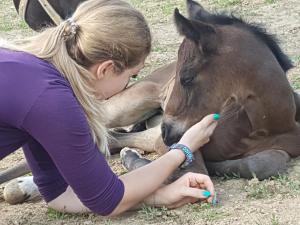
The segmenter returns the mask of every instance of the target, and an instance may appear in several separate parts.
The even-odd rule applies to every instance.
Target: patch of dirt
[[[138,212],[128,213],[118,219],[107,219],[93,215],[76,216],[61,214],[48,210],[45,202],[27,203],[20,205],[12,206],[0,201],[0,208],[1,214],[0,225],[17,224],[47,224],[81,224],[85,225],[94,224],[183,224],[230,225],[300,225],[300,159],[293,159],[290,164],[290,168],[287,175],[271,180],[260,182],[256,180],[247,181],[243,179],[226,179],[214,178],[220,202],[219,206],[214,208],[204,204],[188,205],[180,209],[174,210],[144,208]],[[263,24],[270,33],[276,34],[284,51],[289,55],[295,64],[295,68],[290,71],[288,75],[294,86],[300,88],[299,82],[300,74],[300,0],[248,0],[229,7],[228,10],[233,10],[236,15],[240,15],[248,21]],[[177,58],[177,50],[181,40],[172,21],[172,13],[174,6],[178,6],[184,12],[184,5],[183,0],[149,1],[132,0],[135,6],[143,12],[150,24],[153,35],[153,50],[147,61],[146,68],[142,74],[145,75],[156,68]],[[4,18],[10,16],[12,21],[19,23],[10,0],[4,0],[0,5],[0,21],[11,21]],[[0,31],[0,36],[10,39],[32,33],[27,29],[19,29],[20,25],[16,28]],[[19,151],[0,161],[0,170],[10,167],[23,158],[23,152]],[[209,9],[221,11],[217,0],[202,0],[202,4]],[[116,156],[109,162],[118,175],[125,172],[120,166],[120,160]],[[149,158],[156,158],[152,153]]]

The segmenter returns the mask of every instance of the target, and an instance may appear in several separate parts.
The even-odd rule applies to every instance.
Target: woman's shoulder
[[[45,60],[39,58],[34,55],[27,52],[10,50],[8,49],[0,48],[0,66],[5,66],[6,64],[13,65],[17,68],[20,69],[31,69],[36,70],[40,69],[42,71],[46,71],[54,73],[61,75],[57,69],[49,62]]]
[[[23,85],[27,83],[23,81],[28,81],[29,83],[34,84],[39,83],[39,86],[30,85],[34,88],[48,86],[58,86],[62,85],[71,88],[70,84],[56,68],[49,62],[45,60],[39,58],[29,53],[20,51],[16,51],[5,49],[0,49],[0,68],[2,77],[9,76],[13,79],[15,79],[15,84],[22,82]]]
[[[44,102],[49,104],[53,102],[64,104],[77,104],[72,89],[69,84],[61,74],[57,71],[53,65],[30,54],[23,52],[18,52],[7,50],[0,50],[0,120],[4,119],[12,121],[18,121],[16,125],[20,124],[20,123],[34,104],[36,104],[37,100],[41,98]]]
[[[37,63],[44,62],[42,61],[44,60],[40,59],[32,54],[22,51],[18,51],[4,48],[0,48],[0,62],[3,63],[16,63],[24,64],[33,65]]]

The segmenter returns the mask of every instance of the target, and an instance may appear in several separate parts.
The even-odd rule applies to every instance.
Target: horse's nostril
[[[162,138],[165,139],[167,134],[166,131],[166,124],[164,123],[162,123],[161,128]]]
[[[174,136],[174,134],[172,130],[172,125],[166,123],[162,123],[161,130],[162,134],[162,138],[165,144],[169,146],[176,142],[177,138],[177,136]]]

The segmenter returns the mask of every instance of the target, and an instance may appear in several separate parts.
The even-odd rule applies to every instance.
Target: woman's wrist
[[[198,150],[197,148],[196,150],[194,146],[190,144],[191,143],[185,140],[181,140],[183,139],[179,140],[178,144],[181,144],[186,146],[190,149],[192,153],[196,151],[197,150]]]
[[[169,156],[167,157],[173,158],[171,159],[173,163],[174,162],[177,163],[175,164],[179,166],[180,165],[185,161],[186,157],[183,151],[179,149],[171,149],[173,150],[166,153]]]
[[[144,204],[151,206],[158,207],[167,206],[168,203],[165,195],[163,191],[165,186],[161,186],[159,189],[154,192],[143,201]]]
[[[189,147],[180,143],[176,143],[171,146],[170,145],[170,150],[179,149],[183,152],[185,156],[185,160],[183,164],[180,165],[180,167],[184,168],[189,165],[194,161],[194,157],[192,152]]]

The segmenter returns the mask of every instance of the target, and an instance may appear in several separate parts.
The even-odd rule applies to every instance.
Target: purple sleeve
[[[35,177],[35,181],[46,201],[50,201],[65,190],[66,184],[70,185],[83,204],[93,212],[102,215],[107,215],[112,212],[122,199],[124,192],[124,186],[122,182],[111,170],[104,157],[99,151],[92,139],[87,121],[83,110],[68,87],[64,88],[60,87],[59,88],[48,89],[42,93],[31,108],[23,122],[23,129],[27,131],[33,138],[35,142],[29,143],[25,148],[25,153]]]

